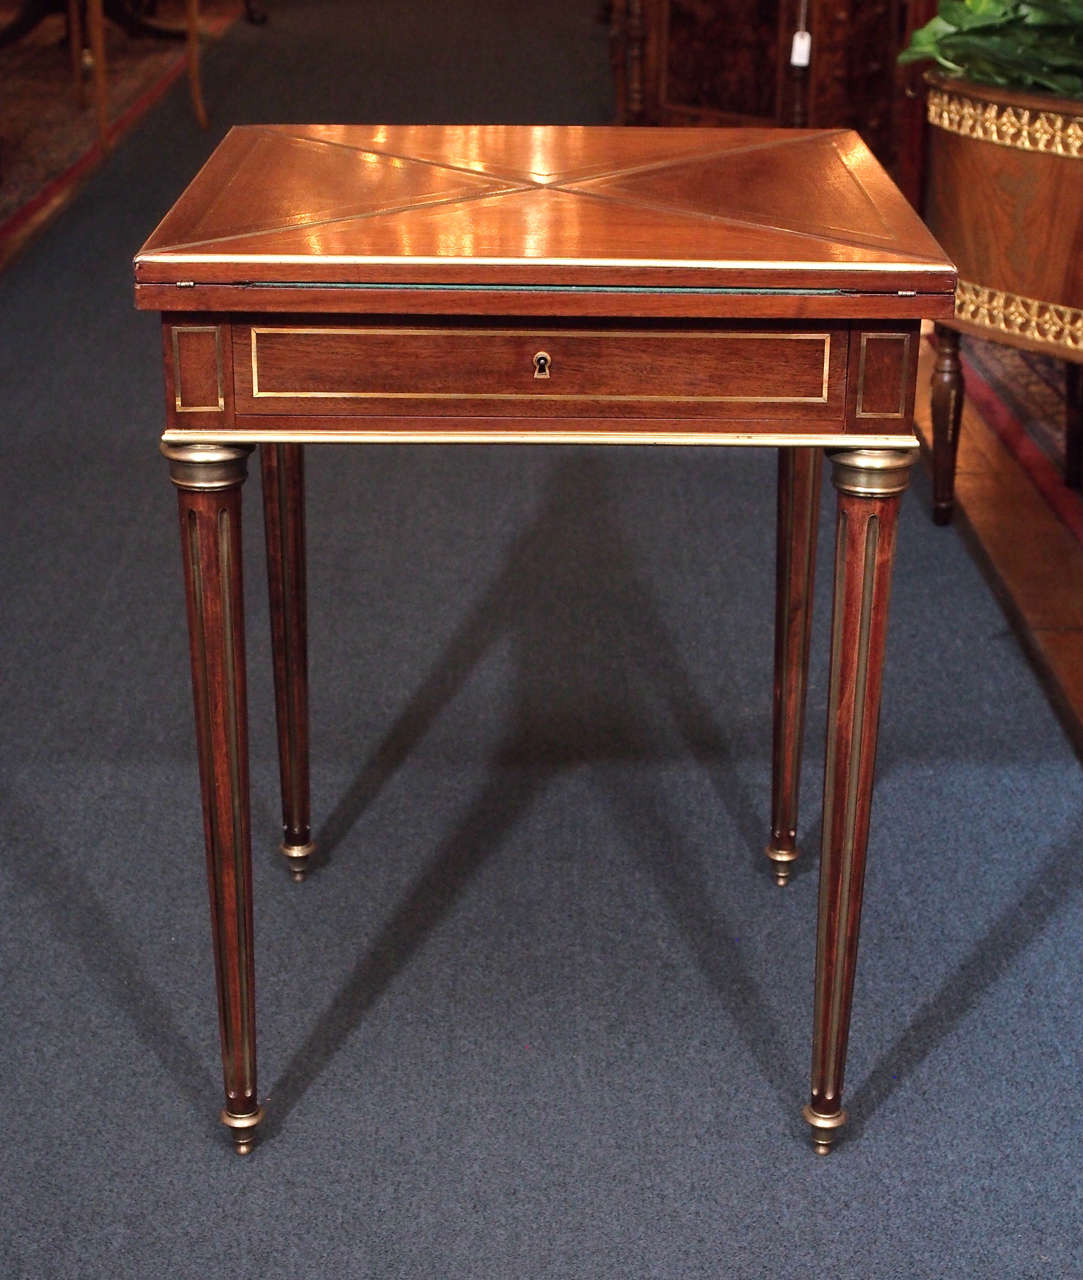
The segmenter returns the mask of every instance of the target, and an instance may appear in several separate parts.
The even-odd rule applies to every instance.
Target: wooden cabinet
[[[921,149],[909,121],[908,73],[897,70],[895,57],[906,42],[909,28],[927,17],[928,0],[746,0],[613,0],[611,42],[619,122],[650,124],[769,124],[855,127],[885,165],[893,170],[902,150]],[[790,66],[791,44],[803,18],[812,39],[808,68]]]

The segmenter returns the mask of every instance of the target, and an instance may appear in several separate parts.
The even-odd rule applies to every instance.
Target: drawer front
[[[845,390],[847,332],[811,327],[806,332],[730,329],[446,328],[368,326],[238,325],[233,332],[237,414],[371,417],[530,418],[623,417],[781,420],[819,425],[842,419]]]

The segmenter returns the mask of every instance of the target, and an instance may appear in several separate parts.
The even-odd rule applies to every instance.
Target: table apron
[[[913,444],[911,420],[917,325],[908,321],[849,323],[611,324],[557,320],[546,323],[396,323],[365,317],[349,322],[329,318],[217,317],[176,313],[163,316],[167,403],[166,440],[422,442],[687,443],[907,447]]]
[[[845,392],[847,331],[812,328],[782,332],[766,329],[590,328],[550,325],[454,328],[384,325],[236,325],[232,331],[237,413],[379,416],[562,418],[649,417],[773,418],[822,422],[837,418]]]

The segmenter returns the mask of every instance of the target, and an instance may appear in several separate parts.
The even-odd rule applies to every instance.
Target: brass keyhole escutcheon
[[[551,357],[548,352],[540,351],[533,356],[534,372],[535,379],[546,379],[550,378],[550,371],[552,363]]]

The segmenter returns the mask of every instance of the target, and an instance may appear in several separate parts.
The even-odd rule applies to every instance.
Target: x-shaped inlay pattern
[[[496,259],[754,260],[779,256],[779,238],[790,246],[785,256],[821,262],[926,260],[926,244],[908,244],[866,186],[868,162],[854,135],[845,131],[563,129],[556,148],[552,129],[523,126],[255,126],[236,130],[146,247],[153,253],[205,259],[387,258]],[[780,193],[778,152],[786,151],[786,187]]]

